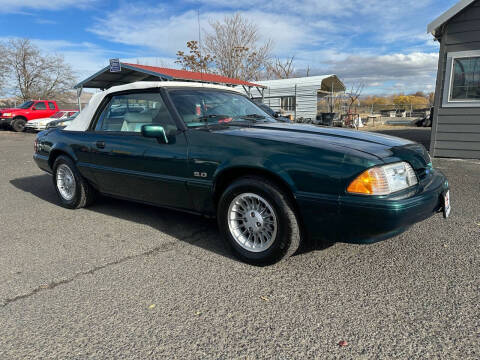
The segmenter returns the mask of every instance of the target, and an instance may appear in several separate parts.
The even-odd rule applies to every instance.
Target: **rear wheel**
[[[246,262],[257,265],[263,265],[275,263],[294,254],[298,249],[300,242],[300,231],[296,214],[289,198],[277,185],[265,179],[258,177],[245,177],[236,181],[226,189],[220,199],[217,213],[220,230],[237,257]]]
[[[16,118],[15,120],[14,118],[11,124],[12,129],[16,132],[23,132],[25,128],[26,122],[26,120],[22,118]]]
[[[94,190],[78,171],[73,161],[68,156],[61,155],[55,160],[53,168],[53,180],[57,194],[59,197],[63,206],[72,209],[82,208],[91,204],[94,199]]]

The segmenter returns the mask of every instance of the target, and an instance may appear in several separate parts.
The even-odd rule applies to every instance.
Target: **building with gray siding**
[[[440,44],[440,54],[439,58],[434,111],[430,152],[433,156],[444,157],[480,159],[480,0],[462,0],[430,24],[428,30]]]

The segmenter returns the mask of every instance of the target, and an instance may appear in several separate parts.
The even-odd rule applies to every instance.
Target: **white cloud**
[[[90,5],[97,0],[12,0],[0,0],[0,13],[12,13],[24,10],[50,10],[54,11],[61,10],[68,7],[74,7],[81,8]]]
[[[184,50],[187,41],[198,39],[198,31],[197,12],[192,10],[176,15],[169,15],[169,10],[163,7],[151,9],[144,9],[130,3],[116,11],[109,13],[105,19],[101,19],[89,30],[107,40],[124,44],[142,46],[156,50],[162,54],[174,55],[179,50]],[[270,38],[272,33],[276,35],[274,41],[275,50],[279,52],[291,52],[297,47],[307,43],[312,44],[319,41],[321,37],[314,36],[305,31],[303,22],[299,19],[281,15],[273,17],[266,13],[255,11],[243,12],[245,17],[258,26],[261,36],[265,39]],[[202,32],[210,30],[209,22],[217,20],[221,20],[231,13],[223,12],[209,12],[201,14],[200,20]]]
[[[337,60],[327,60],[325,68],[316,70],[320,72],[337,73],[347,83],[363,82],[370,88],[370,92],[407,92],[419,90],[432,90],[435,82],[438,59],[438,53],[427,53],[415,52],[417,53],[404,54],[400,53],[385,55],[374,55],[340,54]]]
[[[64,40],[55,40],[31,39],[32,43],[42,50],[47,48],[49,54],[55,54],[63,56],[65,61],[71,65],[78,80],[82,80],[108,65],[108,58],[119,55],[109,50],[99,47],[99,46],[89,42],[83,42],[77,43]],[[0,41],[6,41],[12,38],[0,38]]]
[[[411,88],[428,89],[433,88],[438,56],[435,49],[439,46],[426,33],[426,27],[434,0],[346,0],[342,1],[322,0],[278,0],[271,2],[256,0],[244,0],[238,3],[227,0],[190,0],[200,8],[200,19],[202,31],[209,31],[209,21],[221,20],[237,11],[258,26],[263,40],[271,37],[274,42],[274,55],[283,58],[294,56],[297,70],[308,68],[317,73],[336,73],[348,82],[361,80],[373,89],[378,89],[385,92],[406,91]],[[197,10],[182,10],[181,4],[165,3],[154,5],[137,2],[131,3],[122,2],[117,8],[94,20],[88,31],[107,41],[127,45],[132,52],[115,54],[124,61],[137,62],[155,66],[175,67],[175,55],[178,50],[185,50],[186,41],[198,39]],[[93,72],[106,65],[108,57],[113,57],[111,52],[84,44],[57,44],[67,59],[82,73]],[[68,0],[53,0],[65,4],[72,2]],[[78,0],[87,3],[94,0]],[[23,3],[35,3],[31,0]]]

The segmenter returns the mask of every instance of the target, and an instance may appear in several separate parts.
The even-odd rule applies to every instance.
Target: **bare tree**
[[[358,104],[359,100],[360,97],[365,87],[365,84],[361,82],[357,83],[355,83],[351,85],[350,89],[346,92],[346,96],[348,108],[347,116],[353,116],[352,113],[352,109],[355,104]],[[357,124],[353,118],[352,118],[355,128],[357,128]]]
[[[281,79],[286,79],[291,78],[295,76],[295,70],[293,62],[294,56],[290,57],[292,58],[288,58],[284,61],[278,58],[275,58],[272,63],[267,66],[267,71],[270,78]]]
[[[209,23],[214,31],[206,35],[205,42],[205,49],[214,59],[216,67],[218,73],[225,76],[247,80],[256,80],[260,78],[265,71],[269,60],[272,46],[271,40],[267,40],[264,44],[259,44],[260,40],[258,26],[254,23],[247,20],[237,13],[229,17],[225,17],[223,22],[216,21]]]
[[[0,95],[3,95],[6,91],[6,83],[8,71],[7,57],[5,56],[0,56]],[[0,42],[0,54],[6,54],[6,47],[2,44]]]
[[[63,57],[56,55],[45,55],[41,54],[39,49],[28,39],[13,39],[8,42],[6,49],[7,65],[11,74],[17,96],[24,101],[31,99],[46,98],[61,100],[68,95],[68,91],[73,87],[75,80],[71,66],[64,61]]]
[[[305,70],[305,77],[309,77],[310,75],[311,69],[309,64]]]
[[[197,41],[192,40],[187,42],[187,46],[189,49],[190,54],[186,54],[182,51],[177,51],[177,60],[174,62],[181,65],[182,69],[194,71],[199,72],[207,72],[210,65],[214,60],[214,56],[208,54],[202,55]]]

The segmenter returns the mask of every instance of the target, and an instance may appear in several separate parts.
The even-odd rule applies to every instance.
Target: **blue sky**
[[[316,74],[337,73],[347,84],[359,81],[366,83],[368,93],[382,93],[405,92],[420,90],[429,91],[434,88],[439,46],[426,31],[427,24],[454,4],[454,0],[271,0],[252,0],[117,1],[107,0],[0,0],[0,38],[29,37],[46,52],[62,54],[73,67],[79,79],[85,78],[108,64],[108,59],[118,57],[124,60],[146,64],[173,67],[176,51],[184,50],[186,41],[198,38],[197,10],[200,10],[201,31],[209,31],[209,23],[239,11],[258,26],[263,39],[272,38],[274,45],[274,55],[282,58],[294,56],[297,70],[305,69],[308,65]]]

